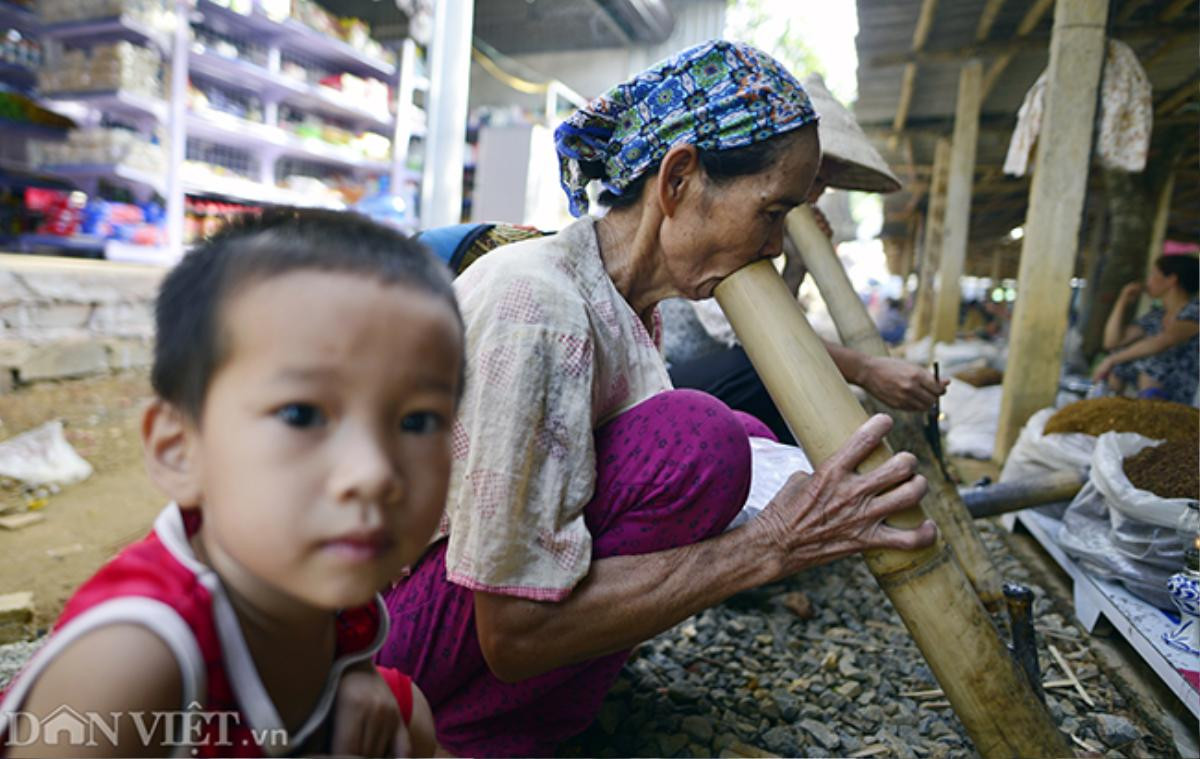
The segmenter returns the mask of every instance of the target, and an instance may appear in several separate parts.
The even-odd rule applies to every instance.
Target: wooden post
[[[1105,49],[1105,28],[1108,0],[1057,0],[1052,34],[1044,114],[1039,136],[1019,271],[1018,287],[995,451],[997,460],[1003,460],[1028,418],[1039,409],[1052,405],[1057,391],[1070,291],[1069,282],[1075,263],[1083,201],[1087,181],[1098,88]]]
[[[945,211],[947,178],[951,149],[950,141],[945,138],[937,138],[925,225],[917,294],[909,334],[909,340],[920,340],[929,334],[932,321],[935,286],[935,275],[939,267],[942,246]]]
[[[916,551],[877,550],[865,553],[866,562],[895,607],[982,757],[1067,756],[1070,751],[1023,673],[1000,640],[984,608],[946,544],[939,540],[934,546]],[[828,459],[867,418],[772,263],[764,259],[727,276],[714,293],[784,418],[816,465]],[[918,507],[889,518],[890,525],[902,528],[918,526],[925,517]],[[885,444],[872,453],[862,468],[873,469],[889,458]]]
[[[933,330],[934,342],[953,343],[956,339],[961,292],[960,284],[967,249],[980,108],[980,85],[982,74],[982,63],[976,59],[965,63],[960,73],[954,129],[947,184],[945,220]]]
[[[896,422],[890,440],[896,448],[912,452],[918,459],[921,473],[930,483],[929,493],[921,503],[925,513],[936,522],[943,537],[950,546],[979,596],[987,604],[998,602],[1002,597],[1000,575],[993,564],[974,523],[957,494],[957,489],[947,479],[922,433],[921,415],[887,410]],[[818,227],[810,207],[803,204],[788,214],[786,230],[822,295],[845,346],[873,357],[888,357],[886,345],[854,289],[829,240]]]
[[[1146,279],[1148,279],[1155,262],[1162,256],[1163,246],[1165,241],[1171,201],[1174,191],[1176,171],[1173,165],[1162,184],[1156,199],[1156,206],[1151,230],[1146,269]],[[1137,315],[1142,315],[1150,310],[1152,303],[1149,297],[1144,291],[1139,300]]]

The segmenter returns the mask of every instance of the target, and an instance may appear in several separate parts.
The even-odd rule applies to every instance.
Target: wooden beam
[[[1195,0],[1175,0],[1167,6],[1159,16],[1159,20],[1165,22],[1172,21],[1183,13],[1186,8],[1195,4]]]
[[[1164,115],[1173,111],[1198,92],[1197,85],[1200,80],[1200,72],[1193,74],[1189,79],[1166,95],[1155,108],[1155,115]]]
[[[903,130],[908,114],[915,85],[917,63],[908,63],[905,67],[903,72],[899,99],[892,126],[893,131],[898,132]]]
[[[981,13],[975,36],[977,42],[981,42],[986,40],[997,17],[1004,4],[1005,0],[987,0],[987,1]]]
[[[893,130],[899,132],[903,130],[907,117],[915,87],[917,68],[915,63],[906,64],[903,74],[899,99],[895,116],[893,122]],[[938,0],[923,0],[919,13],[912,41],[912,52],[918,53],[923,49],[928,38],[936,11]]]
[[[1176,180],[1176,172],[1173,166],[1159,189],[1156,200],[1154,219],[1152,223],[1145,278],[1148,279],[1155,262],[1162,255],[1163,245],[1166,237],[1167,223]],[[1151,309],[1151,297],[1144,290],[1138,302],[1137,315],[1141,316]]]
[[[1018,54],[1024,51],[1047,48],[1051,35],[1041,32],[1032,32],[1023,36],[989,40],[964,46],[928,48],[916,52],[909,50],[870,56],[860,59],[860,65],[867,68],[885,68],[911,63],[948,63],[973,58],[986,58],[1008,53]],[[1145,40],[1160,40],[1181,37],[1185,40],[1195,39],[1197,31],[1189,26],[1181,27],[1177,24],[1147,24],[1113,29],[1111,36],[1131,44]]]
[[[1075,266],[1081,217],[1092,148],[1092,136],[1100,76],[1106,48],[1105,25],[1109,3],[1096,0],[1057,0],[1055,11],[1044,113],[1032,180],[1019,273],[1019,292],[1014,315],[995,450],[996,459],[1003,460],[1028,418],[1038,410],[1052,405],[1058,389],[1062,348],[1071,291],[1069,282]]]
[[[919,51],[923,49],[930,33],[938,4],[938,0],[923,0],[914,32],[912,47],[913,51]]]
[[[977,147],[979,114],[981,105],[980,82],[982,75],[982,63],[976,59],[963,65],[960,75],[956,105],[955,124],[947,183],[946,210],[939,278],[932,333],[934,342],[952,343],[956,339],[961,291],[960,284],[968,241],[971,210],[972,191]]]
[[[1055,0],[1036,0],[1017,26],[1016,37],[1025,37],[1037,27]],[[985,100],[1001,75],[1015,57],[1015,53],[1006,53],[997,58],[992,64],[983,78],[981,100]]]
[[[1129,20],[1140,7],[1145,4],[1146,0],[1128,0],[1114,18],[1114,24],[1119,24]]]
[[[1172,35],[1161,41],[1151,53],[1143,58],[1142,63],[1143,68],[1147,70],[1159,60],[1171,52],[1181,44],[1185,42],[1190,42],[1195,43],[1197,38],[1194,33]]]

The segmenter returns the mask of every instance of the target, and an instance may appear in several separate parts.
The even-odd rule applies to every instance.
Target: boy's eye
[[[401,420],[401,429],[407,432],[412,432],[420,434],[430,434],[439,430],[443,427],[443,418],[438,414],[431,412],[419,412],[407,415]]]
[[[276,416],[287,425],[300,428],[313,427],[324,423],[325,419],[320,410],[315,405],[304,403],[292,403],[283,406],[276,412]]]

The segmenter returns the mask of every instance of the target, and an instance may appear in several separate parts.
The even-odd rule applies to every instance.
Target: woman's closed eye
[[[299,402],[286,404],[275,410],[275,416],[286,425],[297,428],[309,428],[323,425],[326,421],[325,415],[315,404]]]
[[[445,417],[435,412],[416,412],[404,416],[401,421],[401,429],[406,432],[421,434],[431,434],[442,430],[446,427]]]

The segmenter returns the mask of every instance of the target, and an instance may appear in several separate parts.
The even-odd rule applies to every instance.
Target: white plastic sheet
[[[992,458],[998,425],[1003,387],[999,385],[977,388],[962,380],[952,379],[947,391],[940,401],[940,408],[946,418],[941,423],[941,429],[946,430],[946,454],[952,456],[962,456],[986,460]]]
[[[764,509],[792,475],[797,472],[811,473],[813,468],[804,451],[799,447],[782,444],[764,438],[750,437],[752,468],[751,485],[746,504],[727,529],[738,527],[757,516]]]
[[[1084,473],[1090,467],[1097,437],[1081,433],[1064,433],[1044,434],[1044,428],[1057,409],[1047,408],[1036,412],[1025,425],[1007,458],[999,480],[1003,482],[1025,479],[1057,471],[1068,470]]]
[[[0,476],[18,480],[30,486],[37,486],[53,484],[66,485],[82,481],[93,473],[93,467],[77,453],[65,438],[61,420],[54,420],[0,443]]]

